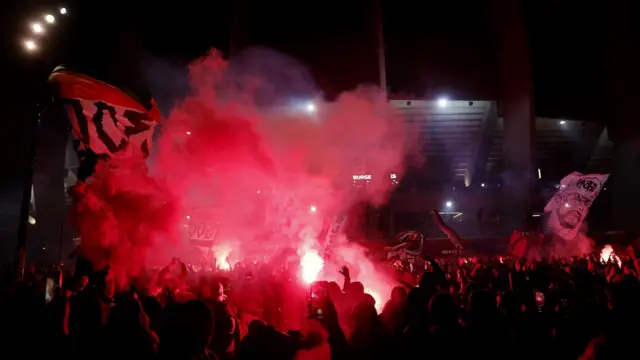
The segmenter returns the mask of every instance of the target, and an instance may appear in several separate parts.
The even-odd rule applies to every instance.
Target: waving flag
[[[56,92],[56,103],[64,107],[75,140],[76,150],[82,161],[86,155],[105,156],[127,156],[135,154],[146,158],[150,154],[154,129],[160,117],[160,113],[153,99],[146,101],[127,91],[79,72],[75,72],[63,67],[57,67],[49,78],[50,83],[54,85]]]

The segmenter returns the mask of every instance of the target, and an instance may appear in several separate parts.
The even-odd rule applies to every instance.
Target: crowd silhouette
[[[621,261],[602,261],[593,255],[561,259],[528,259],[512,257],[437,259],[426,256],[429,270],[418,276],[415,284],[400,279],[381,307],[357,279],[352,279],[348,268],[343,267],[344,284],[329,283],[317,313],[309,311],[309,294],[292,272],[270,263],[238,264],[230,271],[195,271],[177,260],[162,270],[146,269],[124,282],[116,281],[107,270],[87,272],[28,267],[22,281],[16,282],[7,271],[2,287],[0,310],[4,330],[3,345],[7,358],[144,359],[333,359],[451,358],[599,359],[620,358],[632,353],[638,335],[637,324],[640,319],[640,286],[633,248],[629,248],[629,255],[620,256]]]

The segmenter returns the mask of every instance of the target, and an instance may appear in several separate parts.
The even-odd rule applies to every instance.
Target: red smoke
[[[146,166],[142,157],[116,157],[107,162],[102,161],[97,164],[94,174],[86,184],[79,184],[73,188],[71,194],[75,199],[71,217],[74,225],[81,235],[82,243],[82,253],[90,259],[98,269],[109,264],[121,281],[125,274],[135,273],[145,263],[146,253],[157,244],[159,238],[167,239],[175,237],[173,227],[177,213],[173,200],[157,181],[148,176]]]
[[[230,64],[214,53],[189,65],[190,92],[171,109],[154,146],[149,177],[131,174],[118,178],[104,168],[94,176],[110,191],[98,190],[105,202],[117,201],[113,208],[114,216],[92,217],[89,224],[81,225],[83,242],[107,243],[116,248],[122,263],[143,261],[145,254],[159,261],[170,259],[169,252],[194,259],[198,252],[187,244],[185,227],[187,219],[220,223],[216,242],[231,247],[230,259],[261,253],[272,255],[283,249],[317,249],[322,242],[318,235],[333,216],[347,212],[356,203],[384,204],[391,190],[390,172],[402,176],[405,161],[412,144],[399,118],[389,106],[383,93],[376,89],[363,87],[342,95],[329,103],[318,97],[301,100],[281,89],[294,82],[297,74],[306,74],[303,68],[294,66],[290,58],[269,51],[267,68],[286,72],[286,77],[268,70],[255,69],[255,61],[240,61]],[[331,244],[338,260],[354,267],[353,271],[367,288],[374,288],[384,298],[389,296],[390,282],[381,281],[375,266],[365,259],[362,251],[341,238]],[[103,230],[109,224],[119,233],[117,242],[88,236],[88,228],[101,230],[105,238],[111,230]],[[366,187],[354,189],[351,176],[355,174],[371,174],[373,180]],[[333,280],[338,264],[326,264],[325,270]],[[307,101],[313,101],[314,109],[305,107]],[[276,66],[281,61],[287,68]]]

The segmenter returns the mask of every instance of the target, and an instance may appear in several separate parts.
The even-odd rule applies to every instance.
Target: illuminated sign
[[[442,249],[441,252],[442,256],[443,255],[460,256],[465,254],[467,252],[463,249]]]
[[[371,175],[369,174],[365,174],[361,175],[353,175],[353,180],[371,180]]]

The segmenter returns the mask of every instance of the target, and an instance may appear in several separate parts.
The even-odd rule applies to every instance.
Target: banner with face
[[[573,172],[562,179],[559,187],[556,193],[545,207],[545,212],[550,212],[548,227],[553,233],[566,240],[573,240],[577,235],[587,215],[592,203],[598,196],[610,174],[584,174],[577,172]]]

